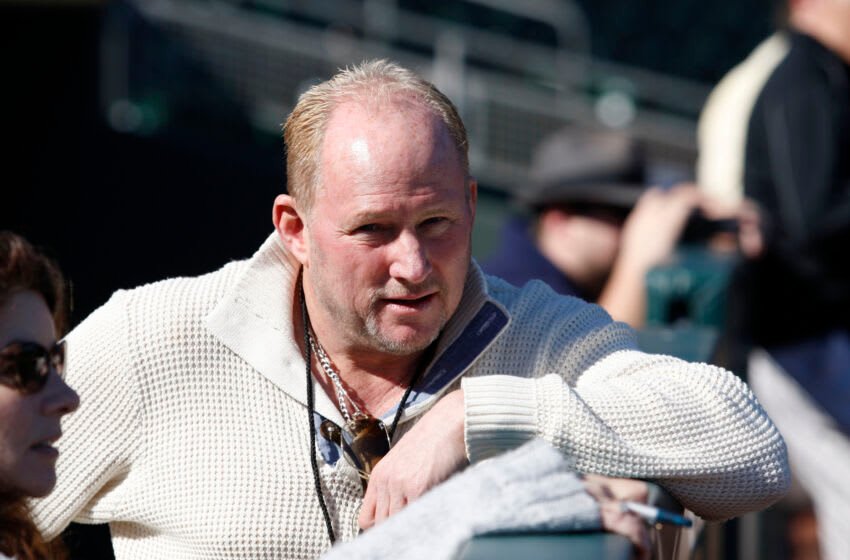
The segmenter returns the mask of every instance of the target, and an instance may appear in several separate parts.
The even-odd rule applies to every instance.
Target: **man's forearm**
[[[656,480],[693,512],[710,519],[723,519],[765,507],[786,493],[789,480],[786,451],[781,436],[747,388],[730,373],[707,365],[691,364],[669,357],[647,355],[634,351],[616,354],[599,363],[587,376],[595,379],[570,388],[559,375],[548,375],[538,379],[500,376],[466,379],[463,386],[468,400],[467,435],[471,461],[477,461],[537,435],[551,442],[574,461],[578,471]],[[501,384],[502,402],[491,390],[492,384]],[[487,414],[474,413],[486,408]]]

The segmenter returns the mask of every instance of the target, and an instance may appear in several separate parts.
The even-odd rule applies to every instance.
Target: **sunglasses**
[[[51,367],[56,370],[59,375],[63,375],[65,360],[65,341],[58,341],[49,350],[39,344],[32,342],[14,342],[0,349],[0,384],[17,390],[24,394],[33,394],[39,392],[47,383]]]
[[[390,437],[386,426],[381,420],[361,412],[356,412],[342,429],[330,420],[324,420],[320,426],[320,432],[324,438],[337,444],[341,449],[346,459],[358,472],[365,491],[371,473],[375,466],[390,450]]]

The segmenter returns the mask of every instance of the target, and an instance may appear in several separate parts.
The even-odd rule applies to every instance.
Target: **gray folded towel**
[[[395,515],[351,541],[337,545],[324,556],[325,560],[379,559],[430,560],[454,558],[464,543],[474,536],[494,532],[539,530],[560,531],[600,529],[601,524],[598,504],[585,490],[582,482],[572,470],[566,458],[543,440],[535,440],[498,457],[481,462],[436,487]]]

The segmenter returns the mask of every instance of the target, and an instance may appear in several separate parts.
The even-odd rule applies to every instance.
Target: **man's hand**
[[[740,249],[743,255],[751,259],[761,256],[764,251],[765,242],[762,230],[762,220],[760,210],[756,202],[745,198],[737,209],[737,215],[739,227],[738,241]]]
[[[602,525],[605,530],[625,536],[633,543],[638,558],[648,560],[651,550],[651,543],[648,531],[643,521],[636,515],[622,511],[620,504],[624,501],[646,502],[648,498],[648,489],[646,483],[638,480],[611,478],[593,474],[588,474],[584,476],[586,490],[599,502]]]
[[[467,465],[464,437],[464,406],[462,390],[456,390],[444,396],[418,422],[409,432],[405,434],[372,471],[359,518],[360,528],[366,529],[399,511],[407,504]]]
[[[669,257],[682,233],[692,212],[705,204],[705,197],[695,185],[683,183],[666,190],[658,188],[649,188],[640,198],[624,224],[621,243],[620,258],[626,260],[625,264],[645,272],[662,262]]]
[[[671,255],[691,213],[703,204],[705,198],[693,184],[682,184],[665,191],[659,188],[650,188],[641,197],[625,222],[621,235],[620,248],[608,281],[598,299],[598,303],[604,307],[615,320],[626,322],[638,329],[643,325],[646,312],[645,291],[645,276],[651,268],[661,263]]]

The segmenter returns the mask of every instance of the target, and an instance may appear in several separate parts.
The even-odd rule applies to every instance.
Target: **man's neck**
[[[326,352],[344,385],[349,396],[373,415],[380,416],[395,406],[410,383],[421,364],[423,353],[420,352],[413,356],[398,357],[381,355],[363,359],[343,349],[332,350],[325,347]],[[322,341],[321,336],[317,334],[318,340]],[[325,388],[333,390],[332,385]],[[314,368],[314,372],[321,371]],[[328,377],[322,374],[323,379]]]
[[[790,21],[791,27],[801,33],[808,35],[841,58],[846,64],[850,64],[850,40],[847,35],[848,32],[843,23],[841,18],[832,18],[827,16],[830,14],[811,14],[807,12],[799,12],[791,15]]]
[[[375,416],[381,416],[396,406],[418,368],[425,366],[424,361],[429,359],[431,353],[426,350],[407,355],[393,355],[373,349],[360,348],[338,336],[328,328],[322,318],[310,316],[311,324],[316,343],[321,345],[339,376],[347,393],[359,406]],[[316,355],[312,353],[312,370],[314,375],[333,402],[337,402],[336,390],[331,379],[324,373]],[[305,352],[304,344],[303,321],[300,309],[294,310],[295,330],[302,352]]]

